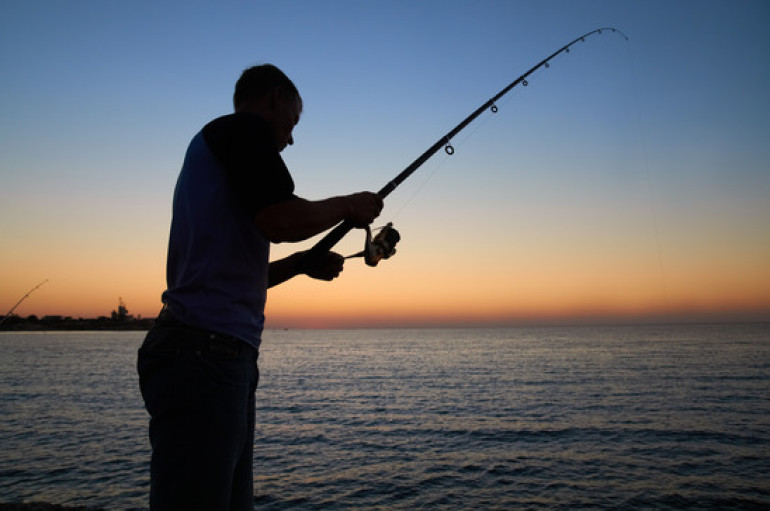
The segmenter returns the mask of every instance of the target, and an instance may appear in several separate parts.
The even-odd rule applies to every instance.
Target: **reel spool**
[[[390,222],[382,227],[376,235],[372,238],[372,233],[370,227],[366,225],[366,237],[363,251],[347,257],[347,258],[364,257],[365,262],[368,266],[375,267],[383,259],[387,259],[393,256],[396,252],[395,246],[401,239],[400,235]]]

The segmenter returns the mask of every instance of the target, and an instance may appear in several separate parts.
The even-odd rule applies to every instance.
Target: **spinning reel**
[[[347,258],[364,257],[365,262],[368,266],[375,267],[383,259],[388,259],[396,253],[395,245],[399,242],[401,237],[397,230],[394,228],[391,222],[380,228],[379,232],[372,239],[372,232],[369,226],[366,226],[366,237],[364,250],[360,252],[347,257]]]

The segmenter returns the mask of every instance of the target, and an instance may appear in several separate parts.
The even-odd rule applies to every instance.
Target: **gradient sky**
[[[387,199],[381,222],[393,221],[403,236],[397,255],[373,270],[358,260],[348,261],[343,277],[330,284],[298,278],[270,292],[268,326],[348,326],[616,319],[770,319],[770,3],[763,0],[719,1],[301,1],[267,2],[46,1],[6,0],[0,3],[0,309],[3,314],[36,283],[50,279],[17,309],[19,316],[57,314],[87,317],[110,314],[121,296],[132,313],[153,317],[160,307],[172,191],[188,141],[207,121],[231,111],[232,86],[244,67],[264,62],[277,64],[296,82],[306,106],[292,146],[283,153],[302,196],[313,199],[367,189],[378,190],[447,131],[524,71],[575,37],[602,26],[618,27],[630,41],[610,32],[591,37],[502,99],[498,114],[486,113],[454,139],[455,156],[437,154]],[[353,232],[336,248],[345,255],[361,249],[363,232]],[[275,257],[311,246],[304,243],[276,246]]]

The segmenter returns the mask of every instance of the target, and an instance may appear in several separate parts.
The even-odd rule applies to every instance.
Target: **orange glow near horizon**
[[[331,284],[298,277],[268,293],[267,326],[279,327],[484,325],[604,321],[770,320],[770,150],[766,84],[770,79],[767,66],[751,65],[767,60],[766,7],[762,2],[713,3],[698,12],[698,23],[679,23],[694,13],[689,3],[602,2],[602,17],[613,20],[630,39],[598,34],[532,75],[498,102],[499,113],[485,112],[452,139],[456,152],[451,157],[440,150],[388,197],[376,227],[392,220],[402,236],[396,256],[373,269],[350,259],[342,276]],[[485,100],[531,66],[594,23],[596,13],[577,2],[561,2],[560,10],[534,1],[524,12],[516,2],[496,2],[497,17],[486,16],[474,1],[442,5],[442,23],[404,23],[398,38],[391,37],[394,22],[422,19],[425,3],[405,2],[386,10],[364,3],[352,10],[329,1],[324,8],[300,9],[280,2],[250,3],[225,11],[216,3],[185,11],[187,23],[174,23],[178,9],[157,1],[147,13],[125,2],[76,3],[49,2],[43,15],[35,2],[15,2],[0,21],[15,51],[4,52],[0,173],[0,314],[5,314],[32,286],[49,279],[14,311],[21,317],[53,315],[89,318],[108,316],[122,298],[132,316],[156,317],[161,305],[174,186],[190,140],[208,121],[232,111],[233,85],[244,68],[257,61],[275,62],[292,78],[303,95],[303,115],[294,132],[296,144],[282,153],[300,196],[312,200],[380,188]],[[357,230],[334,248],[345,255],[359,251],[365,236]],[[312,241],[272,248],[274,259],[312,246]],[[693,47],[709,58],[691,59]],[[218,55],[202,65],[198,55]]]
[[[585,246],[564,254],[546,242],[525,244],[514,250],[504,242],[489,244],[484,252],[419,235],[405,242],[398,255],[374,268],[366,267],[361,260],[349,260],[341,277],[330,284],[300,277],[268,291],[267,326],[298,328],[409,325],[486,325],[567,321],[627,321],[653,319],[701,318],[770,320],[770,268],[762,259],[762,252],[744,257],[740,264],[724,265],[718,253],[710,252],[692,263],[685,257],[669,257],[662,266],[636,245],[624,250],[622,240],[617,240],[619,247]],[[54,315],[89,318],[109,315],[122,297],[132,315],[154,318],[161,306],[160,296],[164,288],[165,250],[155,234],[154,250],[146,250],[142,244],[107,245],[102,248],[66,245],[55,247],[56,258],[38,247],[26,252],[6,252],[1,278],[0,311],[3,315],[30,289],[46,277],[50,281],[30,295],[15,311],[20,317]],[[288,244],[275,247],[275,258],[303,248]],[[339,251],[347,254],[357,248],[358,236]],[[48,274],[37,272],[44,267]]]
[[[409,288],[402,280],[392,288],[383,283],[389,280],[366,279],[368,288],[343,280],[330,284],[300,279],[270,290],[266,314],[268,327],[312,328],[462,325],[496,325],[524,323],[550,323],[560,321],[629,321],[651,319],[705,318],[726,319],[770,319],[770,298],[760,288],[722,294],[674,293],[663,296],[622,286],[622,291],[607,284],[594,286],[589,293],[585,287],[573,287],[564,281],[558,288],[546,282],[509,281],[508,287],[503,283],[477,280],[475,288],[468,287],[469,281],[458,281],[452,286],[433,278],[426,278]],[[56,315],[88,318],[109,315],[122,297],[133,316],[154,317],[160,307],[161,282],[135,280],[119,284],[103,280],[84,283],[52,280],[30,295],[14,312],[19,315]],[[0,305],[6,313],[27,290],[18,286],[15,300],[4,295]]]
[[[482,255],[467,247],[438,246],[435,239],[418,237],[406,245],[393,259],[381,262],[377,268],[366,267],[361,260],[349,260],[341,277],[330,284],[300,277],[268,291],[267,327],[308,328],[467,325],[495,325],[525,323],[657,320],[698,318],[770,320],[770,268],[761,259],[761,254],[749,256],[726,272],[719,259],[705,256],[695,262],[670,257],[661,270],[655,259],[637,249],[582,247],[566,255],[543,243],[513,250],[504,243],[491,245]],[[122,298],[133,316],[156,317],[164,284],[165,249],[145,250],[138,244],[100,250],[69,246],[57,248],[55,259],[39,250],[18,254],[3,266],[0,311],[4,314],[32,287],[46,277],[50,281],[30,295],[15,311],[20,317],[54,315],[89,318],[109,315]],[[279,245],[274,252],[277,259],[299,248],[292,245]],[[350,240],[342,252],[347,253],[356,247]],[[44,276],[36,271],[43,266],[50,271]]]

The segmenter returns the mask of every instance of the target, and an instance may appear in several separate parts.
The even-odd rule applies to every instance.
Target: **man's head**
[[[302,109],[302,100],[296,87],[292,82],[280,69],[270,64],[263,64],[246,69],[236,83],[233,99],[234,108],[236,112],[243,111],[259,114],[271,125],[278,150],[282,150],[288,145],[293,144],[292,131],[294,127],[298,122]]]

